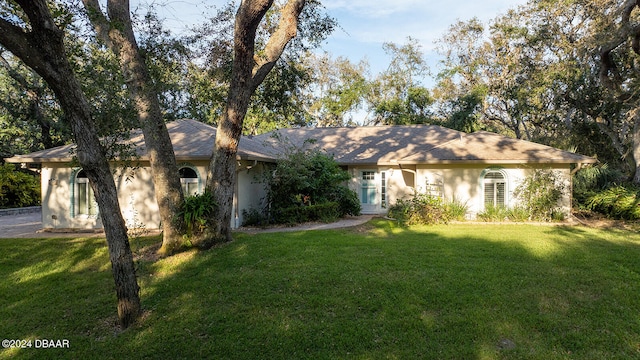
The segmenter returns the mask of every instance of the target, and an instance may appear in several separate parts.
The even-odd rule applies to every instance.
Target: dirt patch
[[[601,214],[589,212],[577,212],[573,214],[574,219],[582,225],[589,227],[607,229],[617,229],[633,231],[640,231],[640,221],[616,220],[608,218]]]
[[[161,246],[161,243],[158,243],[150,245],[146,246],[135,251],[133,255],[134,257],[134,261],[155,262],[162,257],[157,253]]]

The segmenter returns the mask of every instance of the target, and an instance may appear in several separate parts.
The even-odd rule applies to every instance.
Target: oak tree
[[[236,156],[245,117],[250,104],[250,100],[255,91],[275,65],[289,42],[297,34],[299,19],[307,0],[290,0],[283,6],[275,29],[262,49],[256,50],[256,33],[261,22],[273,4],[273,0],[246,0],[241,2],[235,17],[233,65],[225,109],[218,124],[215,143],[207,177],[207,188],[214,196],[217,206],[205,235],[199,245],[204,248],[210,247],[217,242],[231,241],[231,222],[234,188],[237,180],[236,165]]]
[[[90,182],[100,209],[100,214],[105,231],[116,289],[118,314],[121,326],[126,328],[136,320],[141,311],[138,285],[126,227],[120,208],[115,184],[104,149],[99,140],[91,112],[91,108],[72,69],[65,45],[65,20],[55,19],[49,6],[58,6],[43,0],[16,0],[17,7],[4,4],[0,24],[0,44],[14,54],[40,75],[48,84],[58,99],[74,135],[77,146],[77,157]]]
[[[182,245],[182,233],[180,224],[175,216],[184,200],[184,196],[178,174],[178,170],[171,140],[163,118],[158,96],[144,58],[138,45],[134,32],[130,14],[129,0],[107,0],[107,16],[103,13],[98,0],[82,0],[98,36],[118,57],[130,96],[137,112],[138,118],[143,134],[151,168],[152,177],[163,230],[163,239],[162,246],[159,250],[161,254],[170,255]]]

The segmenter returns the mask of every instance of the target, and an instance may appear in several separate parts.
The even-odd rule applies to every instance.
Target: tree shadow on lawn
[[[638,235],[624,232],[616,234],[583,228],[509,226],[444,226],[401,228],[378,220],[358,229],[264,234],[256,235],[238,234],[235,242],[204,252],[187,252],[155,262],[141,262],[139,275],[143,305],[149,315],[135,327],[115,336],[99,324],[114,311],[113,295],[101,294],[95,304],[91,293],[112,293],[111,269],[100,269],[98,278],[79,276],[69,280],[88,287],[75,294],[64,294],[75,307],[82,308],[84,324],[64,316],[65,309],[50,309],[52,325],[45,327],[14,323],[15,336],[47,336],[46,331],[72,336],[79,345],[60,354],[73,357],[106,358],[134,355],[139,358],[351,358],[602,358],[638,356],[640,325],[637,318],[640,265],[636,264],[640,254]],[[43,290],[48,293],[25,296],[11,311],[27,312],[57,296],[47,283],[64,280],[64,275],[58,273],[27,281],[22,292]],[[47,256],[60,261],[53,250],[36,246]],[[70,254],[76,263],[83,260],[81,248]],[[522,239],[523,229],[531,239]],[[111,287],[104,289],[106,276]],[[28,357],[36,352],[23,352]]]
[[[401,229],[380,223],[368,232],[344,230],[266,234],[257,236],[239,235],[237,241],[207,253],[197,253],[172,274],[153,284],[156,289],[145,301],[154,308],[152,316],[141,327],[137,342],[129,343],[131,350],[142,349],[149,358],[176,348],[187,356],[203,354],[227,358],[292,358],[389,357],[462,358],[496,357],[585,358],[637,356],[639,327],[637,322],[628,321],[640,304],[633,296],[640,289],[627,272],[597,271],[600,265],[614,265],[640,255],[636,243],[612,240],[603,234],[578,228],[530,227],[544,235],[536,246],[514,237],[520,235],[516,226],[498,227],[484,232],[468,225],[467,230],[448,236],[447,227]],[[589,247],[606,250],[589,256]]]
[[[16,348],[0,350],[0,358],[18,357],[23,358],[40,358],[44,355],[41,351],[47,351],[46,357],[56,357],[65,358],[70,349],[35,349],[35,340],[69,340],[71,346],[86,342],[95,335],[97,339],[115,328],[109,323],[110,319],[117,322],[114,286],[105,238],[52,238],[22,239],[1,239],[0,246],[2,255],[0,263],[0,336],[4,339],[14,339],[31,340],[31,348],[21,349]]]

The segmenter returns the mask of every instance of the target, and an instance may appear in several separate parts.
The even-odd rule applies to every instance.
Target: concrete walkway
[[[357,226],[363,224],[372,219],[375,215],[361,215],[359,216],[352,216],[344,218],[332,223],[309,223],[288,227],[280,226],[269,228],[256,228],[244,227],[237,230],[238,232],[255,233],[289,232],[295,231],[318,230],[344,228]]]
[[[104,236],[104,233],[86,232],[43,232],[42,227],[41,210],[34,212],[0,216],[0,238],[40,238],[63,237],[91,237]],[[345,218],[333,223],[312,223],[291,227],[277,227],[264,229],[258,228],[243,228],[237,230],[240,232],[253,233],[276,232],[282,232],[329,229],[350,227],[362,224],[370,220],[374,216],[370,215],[361,215],[361,216]]]

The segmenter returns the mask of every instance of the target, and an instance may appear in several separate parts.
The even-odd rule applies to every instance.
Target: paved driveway
[[[41,210],[32,212],[0,216],[0,238],[46,238],[59,237],[63,238],[84,237],[91,237],[104,236],[104,232],[50,232],[52,231],[43,232],[42,227]]]
[[[0,216],[0,238],[18,238],[41,237],[44,235],[36,232],[42,229],[41,211],[34,212],[12,215],[6,215]]]

